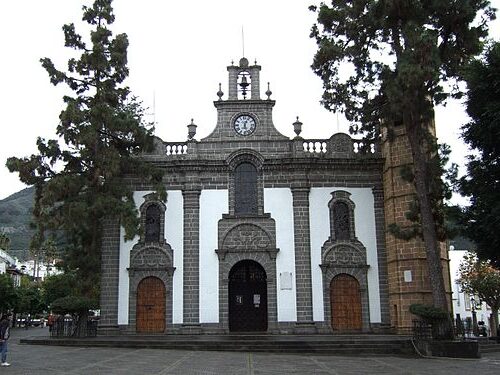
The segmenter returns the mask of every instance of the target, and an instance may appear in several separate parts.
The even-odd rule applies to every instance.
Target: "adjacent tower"
[[[381,151],[384,161],[383,175],[387,257],[389,298],[391,317],[391,324],[400,332],[404,332],[412,326],[412,319],[417,318],[409,312],[409,305],[416,303],[432,304],[432,294],[427,263],[425,246],[423,240],[419,238],[405,240],[396,238],[387,228],[394,223],[403,228],[412,224],[405,215],[414,199],[415,193],[413,184],[403,179],[401,173],[402,169],[412,165],[412,157],[411,150],[404,126],[396,126],[389,139],[387,132],[383,135]],[[446,247],[444,242],[441,246],[441,258],[446,291],[451,295],[449,276],[449,261]]]

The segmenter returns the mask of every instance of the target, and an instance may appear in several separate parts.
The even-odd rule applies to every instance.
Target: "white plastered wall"
[[[369,300],[370,318],[371,323],[381,323],[378,263],[376,241],[376,233],[374,207],[374,200],[372,189],[366,188],[328,187],[330,188],[312,188],[310,192],[310,218],[311,240],[311,259],[313,294],[313,321],[324,321],[324,312],[323,289],[322,272],[319,266],[321,262],[321,248],[330,235],[330,219],[328,203],[332,198],[331,193],[338,190],[348,191],[351,195],[350,199],[356,204],[354,213],[356,236],[365,247],[367,252],[367,262],[369,266],[367,275]]]
[[[174,255],[174,267],[176,268],[173,279],[173,323],[182,323],[183,280],[182,277],[183,255],[183,200],[181,191],[167,191],[167,200],[165,216],[165,237],[167,242],[172,247]],[[123,226],[120,230],[120,247],[119,270],[118,307],[118,324],[128,324],[129,316],[129,274],[127,269],[130,265],[130,252],[139,239],[138,235],[130,241],[125,241],[125,232]],[[133,196],[137,209],[144,203],[144,197],[153,191],[135,191]]]
[[[219,264],[218,257],[214,250],[218,248],[218,222],[222,217],[222,215],[228,213],[228,190],[202,190],[200,198],[200,231],[199,242],[200,246],[199,269],[199,279],[200,323],[219,323]]]
[[[276,224],[276,245],[279,250],[276,261],[277,289],[277,307],[278,313],[277,320],[283,322],[288,321],[297,322],[296,299],[295,270],[294,233],[293,210],[293,198],[290,188],[270,188],[264,190],[264,208],[265,212],[270,213]],[[280,274],[290,272],[292,276],[291,289],[282,290],[280,283]]]

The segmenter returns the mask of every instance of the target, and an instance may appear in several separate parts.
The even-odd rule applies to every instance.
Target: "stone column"
[[[119,275],[120,241],[120,225],[118,220],[106,219],[103,224],[103,231],[101,257],[101,284],[100,307],[101,314],[99,324],[99,335],[112,335],[118,333],[118,297]]]
[[[310,187],[296,187],[292,188],[293,202],[294,232],[295,256],[296,290],[297,299],[296,303],[297,311],[297,316],[296,333],[307,333],[314,332],[312,291],[311,265],[310,242],[309,198]]]
[[[227,69],[229,73],[228,84],[228,100],[237,100],[238,98],[237,86],[238,72],[238,67],[234,66],[228,66]]]
[[[388,282],[387,267],[387,254],[385,244],[385,226],[384,203],[384,194],[382,185],[377,185],[372,188],[374,199],[374,208],[376,231],[377,253],[379,280],[380,301],[381,309],[381,329],[388,328],[391,324],[390,319]],[[377,327],[372,326],[372,330]]]
[[[185,190],[182,192],[183,196],[184,222],[184,239],[183,244],[184,248],[183,269],[183,328],[190,332],[199,330],[199,235],[200,189],[194,190]]]
[[[260,100],[260,73],[261,67],[257,65],[253,65],[255,66],[250,67],[251,81],[251,99],[254,100]]]

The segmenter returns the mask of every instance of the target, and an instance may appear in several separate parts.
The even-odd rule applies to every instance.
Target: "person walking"
[[[11,365],[7,362],[7,341],[10,335],[10,323],[12,315],[11,313],[6,313],[8,314],[4,314],[0,320],[0,329],[1,351],[1,362],[0,366],[6,367]]]

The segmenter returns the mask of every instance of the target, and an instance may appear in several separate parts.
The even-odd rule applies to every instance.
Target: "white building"
[[[48,276],[61,273],[53,264],[48,264],[36,262],[33,260],[30,260],[22,262],[17,261],[17,268],[25,275],[32,277],[36,279],[43,280]]]
[[[16,268],[16,259],[11,256],[6,252],[0,248],[0,274],[6,273],[10,274],[13,280],[15,286],[20,286],[20,281],[21,275]]]
[[[460,264],[463,260],[468,251],[455,249],[454,246],[450,246],[449,256],[450,262],[450,273],[452,284],[452,299],[453,311],[455,318],[459,313],[461,319],[472,318],[472,310],[476,311],[477,322],[483,321],[485,325],[489,328],[489,318],[491,314],[491,309],[485,302],[481,302],[477,296],[472,296],[462,291],[459,283],[458,282],[458,273]]]

